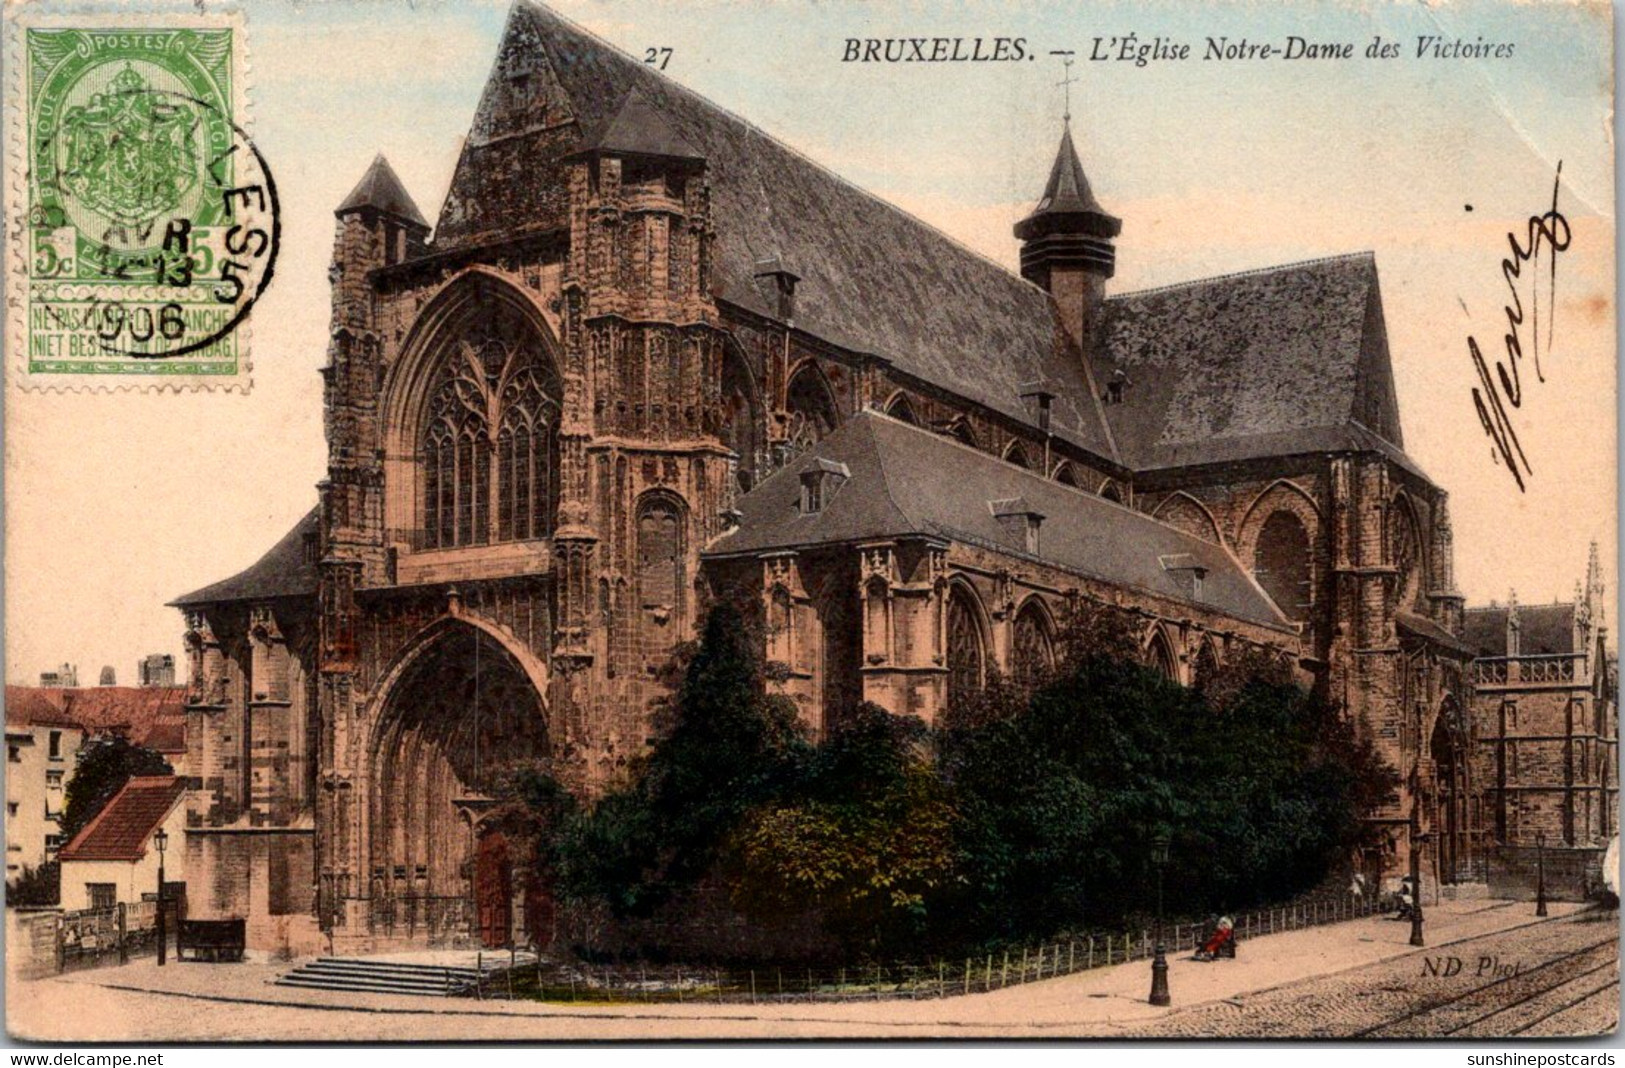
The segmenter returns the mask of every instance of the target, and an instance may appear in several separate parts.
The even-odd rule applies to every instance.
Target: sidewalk
[[[184,1017],[196,1037],[211,1034],[210,1021],[224,1022],[208,1005],[231,1005],[234,1037],[277,1037],[295,1019],[301,1032],[356,1039],[372,1034],[416,1039],[499,1038],[813,1037],[818,1036],[963,1037],[985,1034],[1061,1037],[1070,1034],[1110,1035],[1125,1027],[1197,1004],[1232,999],[1410,953],[1438,951],[1451,942],[1543,922],[1557,922],[1581,909],[1577,904],[1553,904],[1549,921],[1535,921],[1531,902],[1447,901],[1427,910],[1427,950],[1409,947],[1409,924],[1374,917],[1243,941],[1236,960],[1206,964],[1179,957],[1170,961],[1171,1009],[1157,1009],[1145,1003],[1150,981],[1149,963],[1140,961],[983,993],[916,1001],[804,1002],[748,1004],[587,1004],[487,1001],[303,990],[271,984],[294,964],[170,965],[161,969],[149,962],[16,984],[9,991],[8,1017],[13,1031],[43,1037],[63,1030],[100,991],[117,991]]]

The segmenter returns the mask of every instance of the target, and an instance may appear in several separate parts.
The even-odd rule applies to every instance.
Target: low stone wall
[[[1547,847],[1544,851],[1544,878],[1547,899],[1559,901],[1586,901],[1604,885],[1601,874],[1602,848]],[[1536,896],[1540,864],[1536,847],[1502,846],[1491,850],[1488,867],[1488,884],[1490,897],[1518,900],[1533,900]]]

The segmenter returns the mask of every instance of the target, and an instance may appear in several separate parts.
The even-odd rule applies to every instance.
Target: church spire
[[[1057,271],[1083,271],[1103,280],[1112,276],[1115,269],[1115,250],[1111,242],[1121,230],[1121,221],[1107,212],[1096,199],[1077,153],[1069,124],[1064,126],[1060,142],[1044,191],[1033,211],[1013,228],[1016,237],[1022,241],[1022,275],[1036,284],[1052,289],[1051,274]]]
[[[1060,144],[1043,194],[1032,212],[1014,227],[1014,234],[1021,242],[1021,276],[1051,294],[1061,323],[1084,354],[1086,373],[1101,318],[1106,280],[1116,271],[1114,239],[1121,230],[1121,221],[1107,212],[1095,198],[1078,156],[1069,123],[1064,124]]]

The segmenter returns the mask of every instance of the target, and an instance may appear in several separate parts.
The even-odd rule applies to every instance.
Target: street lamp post
[[[1165,1007],[1171,1004],[1168,982],[1168,967],[1163,929],[1163,874],[1169,858],[1170,837],[1167,831],[1161,831],[1152,840],[1152,860],[1157,872],[1157,909],[1154,958],[1152,964],[1152,986],[1148,1001],[1151,1005]]]
[[[1420,833],[1419,810],[1417,802],[1413,802],[1411,821],[1410,870],[1412,897],[1410,944],[1419,947],[1424,946],[1422,893],[1420,855],[1421,848],[1426,836]]]
[[[1545,836],[1543,832],[1537,832],[1536,836],[1537,852],[1537,895],[1535,916],[1544,917],[1548,916],[1548,910],[1544,877],[1544,846]]]
[[[168,839],[167,833],[161,826],[154,835],[154,844],[158,854],[158,887],[156,929],[157,941],[157,964],[163,967],[166,963],[167,925],[165,911],[165,855]]]

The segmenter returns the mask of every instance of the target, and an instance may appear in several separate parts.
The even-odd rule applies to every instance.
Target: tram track
[[[1428,1002],[1400,1016],[1391,1018],[1355,1033],[1353,1037],[1372,1038],[1433,1038],[1457,1036],[1470,1037],[1465,1032],[1500,1037],[1515,1035],[1591,997],[1610,986],[1617,985],[1618,951],[1616,936],[1583,946],[1523,971],[1486,982],[1448,998]],[[1544,1013],[1541,999],[1605,970],[1613,970],[1608,982]],[[1520,1020],[1518,1013],[1538,1012],[1531,1020]]]

